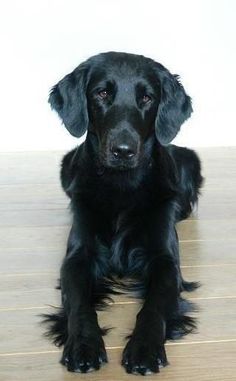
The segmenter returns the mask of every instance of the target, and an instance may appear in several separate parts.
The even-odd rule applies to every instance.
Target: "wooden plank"
[[[54,152],[28,152],[6,153],[0,153],[0,169],[1,173],[0,182],[1,185],[12,184],[39,184],[58,183],[59,171],[60,162],[63,155],[63,152],[52,151]]]
[[[21,186],[19,191],[13,188],[18,186],[8,187],[0,187],[0,208],[1,212],[0,221],[0,226],[7,226],[40,225],[47,225],[57,221],[62,224],[69,224],[69,200],[56,185],[41,187],[39,191],[37,185],[30,185],[30,189],[27,189],[27,186]],[[221,190],[215,189],[204,189],[203,194],[200,198],[198,209],[190,218],[199,220],[208,219],[216,220],[217,219],[224,219],[227,215],[227,219],[236,219],[236,206],[234,194],[234,190],[230,189]]]
[[[204,174],[205,178],[204,188],[205,186],[205,188],[214,190],[215,189],[221,190],[223,196],[223,194],[225,189],[229,189],[233,192],[236,188],[236,182],[235,180],[236,176],[234,173],[230,172],[226,174],[224,173],[224,169],[222,169],[222,171],[217,174],[217,172],[214,176],[210,176],[210,170],[209,173]]]
[[[235,180],[233,189],[225,187],[225,189],[221,189],[217,188],[211,189],[209,185],[209,187],[203,187],[202,194],[199,199],[198,209],[196,215],[189,218],[194,218],[202,220],[203,219],[214,219],[212,220],[221,219],[235,219],[236,217],[236,209],[235,196],[236,182]]]
[[[40,319],[38,314],[53,310],[51,309],[30,310],[0,311],[0,328],[1,334],[0,353],[11,352],[39,351],[48,350],[52,350],[53,346],[43,337],[44,328],[39,325]],[[197,304],[200,308],[200,312],[197,315],[199,321],[198,328],[198,333],[189,335],[183,340],[178,342],[201,342],[210,341],[229,340],[236,339],[236,327],[235,323],[236,315],[236,299],[212,299],[208,300],[199,300]],[[111,305],[108,310],[99,312],[99,317],[100,325],[106,327],[114,327],[105,338],[106,346],[111,347],[124,346],[126,336],[131,333],[135,323],[136,315],[140,308],[140,304],[123,304]]]
[[[0,169],[1,173],[0,184],[41,184],[58,183],[58,178],[60,162],[65,152],[63,151],[53,151],[51,152],[28,152],[6,153],[0,153]],[[204,175],[206,176],[207,180],[207,184],[211,185],[219,186],[219,178],[224,178],[228,185],[232,184],[232,177],[236,175],[235,161],[236,153],[235,147],[202,149],[198,148],[197,151],[202,161]],[[210,178],[213,181],[208,181]]]
[[[0,249],[0,261],[1,265],[0,274],[8,274],[51,271],[58,273],[61,262],[65,254],[66,236],[65,234],[59,244],[55,242],[55,247],[50,249],[51,241],[47,241],[48,245],[41,248],[36,245],[33,247],[23,248],[17,247]],[[182,266],[214,266],[224,264],[236,264],[236,240],[228,241],[221,240],[223,241],[204,241],[182,242],[180,244],[181,262]],[[39,241],[37,245],[42,244]],[[48,238],[50,239],[50,234]]]
[[[213,163],[214,163],[216,159],[220,160],[221,163],[223,159],[224,160],[228,160],[233,161],[236,157],[236,147],[234,146],[225,147],[193,147],[193,149],[201,156],[199,157],[204,157],[204,159],[211,159]]]
[[[46,203],[45,208],[41,208],[29,209],[33,206],[28,205],[24,209],[24,205],[20,205],[15,209],[1,209],[0,226],[4,227],[8,226],[13,227],[36,226],[66,226],[71,224],[72,219],[72,215],[69,207],[69,203],[67,203],[67,207],[56,208],[55,204],[51,209]],[[207,224],[207,220],[213,220],[212,225],[218,224],[218,220],[225,220],[225,216],[227,216],[227,223],[230,224],[230,223],[234,224],[234,220],[236,220],[236,205],[233,198],[230,203],[228,199],[225,203],[224,200],[220,203],[213,200],[211,205],[211,199],[206,203],[200,204],[198,211],[191,215],[189,219],[184,222],[198,221],[197,226],[201,224]]]
[[[69,200],[62,190],[58,180],[58,184],[34,184],[4,185],[0,186],[0,210],[5,212],[4,217],[1,212],[1,216],[0,223],[4,224],[5,219],[7,218],[7,223],[14,225],[15,221],[16,211],[25,212],[26,210],[28,215],[31,210],[33,216],[38,214],[34,211],[38,210],[46,216],[52,214],[51,209],[63,209],[66,216],[68,212]],[[231,188],[225,187],[222,190],[223,183],[221,187],[213,188],[209,186],[204,186],[200,199],[197,212],[190,219],[223,219],[226,215],[228,219],[236,218],[236,207],[235,198],[236,180],[232,182],[231,178]],[[24,222],[23,219],[21,222],[22,226]],[[54,212],[55,216],[59,212]]]
[[[62,190],[58,178],[58,183],[52,184],[24,184],[0,185],[0,210],[13,211],[31,210],[33,211],[37,210],[60,209],[67,209],[69,203],[69,199]]]
[[[22,273],[1,275],[0,280],[0,297],[1,303],[0,310],[8,308],[42,307],[49,304],[60,305],[60,292],[55,289],[59,275],[59,266],[55,272],[50,272],[49,268],[45,265],[44,273],[37,273],[37,267],[35,267],[35,272],[26,274],[22,268]],[[198,298],[211,298],[236,297],[236,284],[235,280],[236,272],[236,265],[218,265],[220,266],[192,267],[187,267],[182,269],[184,278],[189,281],[198,281],[203,285],[198,289],[186,296],[191,299]],[[115,298],[116,302],[128,302],[136,300],[125,295],[120,295]]]
[[[0,276],[3,274],[13,274],[38,272],[53,271],[59,274],[59,269],[63,258],[65,254],[65,241],[60,247],[56,248],[42,248],[38,247],[30,248],[6,248],[0,249],[0,264],[1,262]]]
[[[13,276],[6,276],[2,275],[0,279],[0,298],[1,302],[0,311],[3,309],[20,308],[45,307],[48,305],[60,305],[60,292],[54,288],[58,285],[59,270],[58,273],[53,274],[44,272],[46,273],[37,274],[37,273],[17,275]]]
[[[67,207],[56,207],[55,203],[51,208],[46,202],[45,207],[38,208],[36,203],[36,207],[32,209],[34,204],[29,204],[24,207],[24,204],[18,204],[14,210],[9,208],[0,207],[1,212],[0,221],[0,227],[8,226],[12,227],[35,226],[56,226],[54,225],[63,226],[70,225],[72,220],[72,215],[70,212],[69,203],[67,203]],[[198,221],[209,220],[213,220],[214,225],[216,220],[223,220],[227,216],[228,221],[236,219],[236,205],[234,201],[228,202],[229,201],[218,203],[210,200],[206,203],[200,203],[198,211],[191,215],[188,221],[194,220]]]
[[[5,227],[0,229],[0,249],[15,248],[33,248],[36,246],[40,248],[57,248],[63,245],[65,245],[70,227],[69,225],[61,226],[44,226],[10,227]],[[190,241],[203,240],[210,241],[215,240],[219,241],[226,240],[235,240],[236,223],[236,219],[234,220],[217,220],[213,222],[209,220],[197,221],[198,220],[185,221],[178,224],[178,229],[179,239],[185,241]]]
[[[236,224],[236,220],[230,220],[224,219],[226,220],[200,220],[202,221],[196,220],[188,220],[182,222],[177,225],[177,229],[180,240],[185,240],[189,241],[196,240],[234,240],[235,238]]]
[[[39,227],[35,226],[33,227],[6,227],[0,229],[0,249],[26,248],[28,249],[31,248],[32,250],[36,247],[41,249],[45,248],[46,249],[51,248],[49,249],[65,248],[70,228],[69,226],[53,226],[47,227],[43,226]]]
[[[46,152],[34,153],[30,153],[0,154],[0,165],[2,175],[1,179],[6,185],[0,185],[0,210],[10,210],[14,211],[19,210],[25,211],[39,209],[62,209],[66,208],[68,204],[68,200],[62,191],[59,182],[59,163],[64,152]],[[227,215],[227,218],[235,218],[236,214],[236,205],[234,201],[234,194],[233,190],[236,186],[235,162],[234,157],[230,157],[231,154],[235,155],[235,149],[231,148],[227,153],[227,149],[223,149],[223,153],[219,150],[212,150],[209,154],[206,150],[200,153],[203,157],[203,165],[206,178],[206,182],[202,190],[203,195],[200,199],[198,217],[207,219],[211,218],[215,219],[222,218]],[[16,213],[2,216],[2,223],[14,224]],[[48,177],[53,176],[54,179],[52,183],[46,183],[50,180]],[[38,170],[43,172],[37,176]],[[21,222],[24,224],[24,214]],[[37,173],[35,170],[35,165],[37,165]],[[34,183],[28,183],[28,179]],[[29,220],[26,213],[26,221]],[[218,173],[220,169],[222,173]],[[222,181],[218,180],[222,177]]]
[[[236,327],[235,323],[236,315],[236,299],[211,299],[207,300],[198,300],[196,305],[199,307],[199,312],[195,315],[198,320],[198,328],[197,333],[188,335],[181,342],[188,342],[195,341],[199,342],[213,340],[217,341],[220,340],[227,340],[236,339]],[[135,323],[137,313],[140,309],[140,304],[118,304],[111,306],[110,311],[101,312],[99,316],[100,318],[101,325],[107,327],[116,327],[106,336],[106,346],[123,346],[127,335],[131,334],[133,328]],[[227,317],[227,324],[226,321],[226,315]]]
[[[195,266],[203,265],[211,266],[209,265],[232,264],[236,264],[236,254],[235,256],[236,248],[236,240],[226,240],[204,241],[198,240],[200,241],[184,242],[180,242],[180,250],[181,264],[184,266]]]
[[[69,207],[67,210],[63,209],[57,209],[53,209],[43,210],[20,210],[22,211],[16,210],[2,210],[0,218],[0,227],[20,227],[27,226],[31,227],[36,226],[36,227],[41,226],[43,227],[48,226],[68,226],[72,224],[72,216],[70,212]]]
[[[181,381],[185,380],[198,381],[234,381],[236,372],[236,362],[235,358],[236,346],[236,342],[224,342],[222,343],[175,345],[171,344],[166,346],[168,359],[171,364],[162,370],[159,375],[152,375],[148,376],[148,381],[155,381],[159,379],[166,381]],[[40,381],[44,380],[51,381],[72,381],[78,380],[102,381],[106,380],[113,381],[137,380],[139,377],[127,374],[120,365],[122,349],[115,349],[113,350],[108,350],[108,356],[109,362],[97,372],[90,373],[86,375],[67,372],[64,367],[59,364],[60,353],[42,353],[25,355],[5,356],[0,357],[0,379],[6,381],[22,381],[29,380]]]
[[[236,265],[221,265],[217,266],[206,266],[192,267],[182,268],[183,278],[188,281],[197,281],[201,283],[201,287],[191,293],[187,293],[186,296],[190,298],[202,298],[223,297],[234,296],[236,299],[236,284],[235,280],[236,274]]]

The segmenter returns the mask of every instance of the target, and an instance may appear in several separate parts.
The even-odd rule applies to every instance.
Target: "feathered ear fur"
[[[189,118],[192,112],[191,98],[187,95],[177,75],[173,75],[166,69],[162,65],[158,64],[157,71],[161,89],[161,99],[156,118],[155,125],[156,136],[158,140],[162,145],[166,145],[172,141],[177,134],[181,126],[185,120]]]
[[[53,87],[50,93],[49,97],[49,101],[51,108],[57,111],[65,126],[68,130],[73,136],[78,137],[82,136],[86,131],[88,127],[87,98],[86,100],[87,74],[87,70],[86,65],[82,64],[73,71],[73,72],[67,75],[57,84]]]

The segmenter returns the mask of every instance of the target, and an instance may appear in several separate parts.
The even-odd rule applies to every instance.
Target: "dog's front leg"
[[[66,366],[69,371],[80,372],[85,373],[90,371],[99,369],[102,363],[107,362],[107,358],[102,335],[102,331],[98,324],[96,310],[95,312],[93,297],[95,277],[93,270],[94,268],[94,249],[95,251],[94,239],[91,223],[88,214],[84,220],[81,215],[73,224],[68,241],[67,253],[61,269],[62,304],[67,317],[67,340],[65,344],[61,362]]]
[[[129,341],[124,349],[122,363],[128,373],[140,374],[144,375],[159,372],[159,367],[167,365],[167,360],[164,345],[166,337],[166,323],[169,317],[174,315],[178,308],[179,282],[178,247],[177,237],[174,224],[175,218],[174,219],[175,212],[172,204],[168,204],[158,211],[156,216],[149,220],[150,231],[148,232],[149,240],[148,248],[149,252],[149,262],[145,276],[146,288],[145,300],[142,308],[137,316],[136,325]]]

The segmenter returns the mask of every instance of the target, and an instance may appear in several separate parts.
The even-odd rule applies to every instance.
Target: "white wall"
[[[185,87],[193,99],[195,114],[185,125],[175,142],[181,145],[198,146],[211,146],[236,145],[235,105],[236,82],[235,78],[236,64],[235,40],[236,30],[236,1],[232,0],[173,1],[165,0],[39,0],[9,0],[1,3],[0,17],[1,55],[1,78],[0,83],[1,125],[0,151],[60,149],[66,149],[77,144],[77,140],[69,135],[47,103],[48,89],[83,60],[99,52],[112,50],[139,53],[149,56],[164,64],[173,72],[180,74]]]

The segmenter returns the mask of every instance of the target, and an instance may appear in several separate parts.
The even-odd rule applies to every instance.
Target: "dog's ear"
[[[160,84],[161,92],[161,97],[156,119],[155,126],[156,136],[158,140],[162,145],[166,145],[172,141],[177,134],[181,126],[185,120],[189,118],[192,112],[191,98],[187,95],[177,75],[173,75],[166,69],[162,65],[158,66],[158,76]]]
[[[87,68],[82,64],[71,73],[67,75],[57,84],[53,87],[50,93],[49,97],[49,101],[51,108],[55,110],[59,115],[63,123],[68,130],[73,136],[77,137],[81,137],[86,131],[88,127],[88,122],[87,101],[86,97],[87,77]]]

